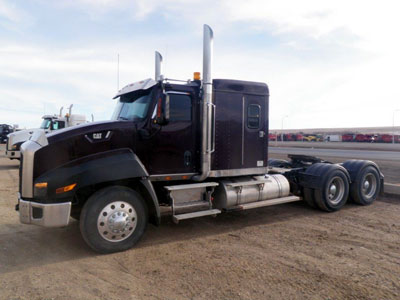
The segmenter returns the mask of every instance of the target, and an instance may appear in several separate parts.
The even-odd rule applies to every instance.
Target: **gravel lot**
[[[49,229],[20,224],[15,210],[18,175],[18,162],[5,159],[2,145],[0,146],[0,299],[400,299],[400,199],[382,198],[371,206],[365,207],[350,204],[337,213],[326,213],[311,209],[302,202],[234,213],[185,221],[176,226],[167,218],[160,227],[149,226],[144,238],[134,249],[121,253],[106,255],[98,255],[89,249],[80,236],[78,222],[74,221],[66,228]],[[393,181],[400,182],[397,176],[400,165],[388,164],[380,167]]]

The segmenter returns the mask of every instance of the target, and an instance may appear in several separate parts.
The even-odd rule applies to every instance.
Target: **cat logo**
[[[102,139],[102,133],[93,133],[93,139],[96,140]]]

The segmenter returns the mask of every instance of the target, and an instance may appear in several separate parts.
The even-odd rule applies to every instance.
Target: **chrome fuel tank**
[[[282,175],[262,175],[258,176],[249,176],[232,178],[220,181],[218,186],[215,191],[213,204],[215,208],[221,209],[230,208],[243,204],[259,201],[284,197],[288,196],[290,192],[290,186],[288,180]]]

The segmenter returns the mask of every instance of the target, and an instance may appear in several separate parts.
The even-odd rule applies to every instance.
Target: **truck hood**
[[[85,135],[94,133],[99,132],[118,129],[129,126],[132,127],[134,126],[131,121],[112,120],[108,121],[100,121],[89,123],[82,124],[78,125],[51,132],[51,133],[47,134],[48,143],[50,144],[54,143],[80,135]]]
[[[13,145],[19,143],[24,142],[30,139],[30,137],[36,132],[40,132],[38,131],[45,132],[49,132],[43,129],[38,128],[32,129],[23,130],[15,132],[8,134],[9,144],[9,145]]]

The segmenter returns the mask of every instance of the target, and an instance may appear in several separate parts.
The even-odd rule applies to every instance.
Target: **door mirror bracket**
[[[155,123],[159,125],[165,125],[169,123],[170,113],[170,98],[168,94],[163,94],[163,96],[158,99],[156,117],[154,121],[154,123]]]

